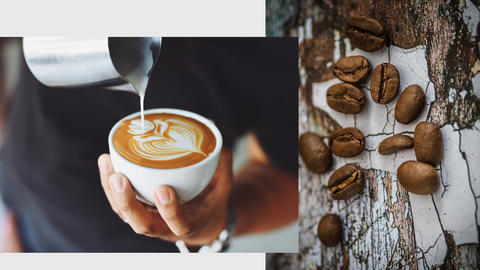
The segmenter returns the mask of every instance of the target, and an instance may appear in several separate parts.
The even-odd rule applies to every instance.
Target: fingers
[[[153,213],[157,210],[148,210],[141,202],[137,200],[135,194],[131,185],[127,178],[121,173],[114,173],[109,154],[102,154],[98,160],[98,164],[102,186],[109,202],[113,210],[120,218],[128,223],[136,233],[150,236],[154,236],[159,233],[170,235],[172,233],[166,228],[165,223],[157,213]]]
[[[109,154],[105,154],[99,157],[98,164],[103,188],[113,209],[122,219],[126,220],[136,233],[151,236],[174,240],[182,236],[193,237],[206,223],[210,223],[217,212],[224,214],[230,191],[233,177],[232,168],[232,152],[224,147],[221,152],[220,160],[215,173],[210,183],[207,187],[198,197],[182,207],[179,201],[174,190],[168,186],[159,186],[154,191],[154,199],[158,213],[146,208],[141,202],[136,199],[135,193],[128,179],[122,173],[114,173]],[[219,234],[214,230],[209,229],[211,234],[207,238],[213,238]]]
[[[192,216],[187,213],[180,203],[174,191],[171,187],[167,186],[157,186],[154,191],[154,195],[155,203],[160,214],[165,222],[173,233],[178,236],[183,236],[189,234],[192,230],[194,222]]]
[[[98,162],[99,171],[100,173],[101,183],[107,198],[114,212],[118,214],[121,219],[125,219],[124,218],[116,206],[115,203],[110,186],[109,178],[114,172],[113,167],[111,163],[110,155],[108,154],[103,154],[99,157]]]
[[[191,235],[201,229],[206,223],[210,222],[209,217],[215,216],[215,211],[225,212],[232,181],[232,154],[229,149],[223,148],[221,153],[220,160],[215,173],[209,185],[193,200],[181,206],[174,190],[168,186],[158,186],[154,191],[154,198],[158,211],[165,222],[172,232],[177,236]],[[213,238],[219,235],[214,232]],[[222,220],[215,223],[222,223]],[[207,235],[207,239],[212,237]]]
[[[115,173],[110,176],[110,187],[112,191],[112,196],[119,211],[124,218],[136,233],[151,236],[156,236],[163,235],[166,233],[165,229],[160,225],[163,223],[161,217],[157,215],[152,215],[141,202],[137,200],[135,194],[131,185],[127,178],[122,173]]]
[[[136,233],[151,236],[161,236],[168,237],[172,236],[172,231],[181,235],[187,234],[191,229],[193,222],[183,218],[187,215],[186,214],[179,202],[174,191],[170,187],[170,192],[174,195],[169,195],[168,198],[172,198],[172,202],[169,201],[168,208],[162,207],[159,208],[147,207],[137,200],[133,189],[129,181],[123,174],[114,172],[109,154],[102,154],[98,160],[98,164],[102,186],[109,202],[112,208],[122,220],[126,220]],[[169,229],[165,222],[159,214],[159,209],[163,209],[163,214],[169,221],[173,229]],[[158,202],[157,205],[162,203]]]

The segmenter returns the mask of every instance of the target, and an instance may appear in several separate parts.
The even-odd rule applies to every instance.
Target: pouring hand
[[[168,186],[158,186],[154,191],[155,204],[158,211],[153,211],[136,199],[133,189],[128,179],[122,173],[114,173],[108,153],[101,155],[98,160],[102,185],[112,208],[118,215],[122,219],[128,223],[136,233],[152,237],[157,237],[169,241],[183,240],[187,245],[196,246],[207,244],[217,238],[226,225],[226,210],[233,178],[232,171],[232,155],[230,150],[223,148],[221,154],[219,164],[213,178],[207,186],[197,197],[181,205],[173,189]]]

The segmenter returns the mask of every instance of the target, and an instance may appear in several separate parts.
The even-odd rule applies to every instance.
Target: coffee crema
[[[171,169],[185,167],[195,164],[205,159],[214,151],[217,142],[214,134],[206,125],[195,119],[179,115],[167,113],[154,113],[145,115],[145,122],[143,130],[140,116],[130,119],[122,121],[120,126],[116,131],[113,137],[113,143],[115,148],[122,157],[136,164],[146,167],[165,169]]]

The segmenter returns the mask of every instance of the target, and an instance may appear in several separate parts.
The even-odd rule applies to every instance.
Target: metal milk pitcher
[[[148,79],[160,53],[161,37],[38,37],[23,37],[23,44],[24,55],[28,66],[36,78],[42,83],[51,87],[65,87],[69,88],[88,87],[100,87],[115,90],[123,90],[138,94],[139,85],[135,85],[141,78],[148,83]],[[146,84],[140,87],[146,88]]]

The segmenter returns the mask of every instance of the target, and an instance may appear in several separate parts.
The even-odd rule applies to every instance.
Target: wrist
[[[179,249],[182,253],[196,252],[203,253],[210,253],[225,252],[229,247],[231,239],[235,233],[236,225],[236,218],[235,213],[233,207],[229,204],[227,208],[226,220],[223,227],[224,228],[219,234],[217,238],[212,241],[208,244],[200,247],[187,247],[183,241],[177,241],[176,244]]]
[[[234,210],[230,203],[227,207],[227,219],[225,228],[220,234],[218,238],[214,240],[212,244],[201,247],[198,252],[201,253],[210,253],[225,252],[229,248],[231,240],[235,232],[236,226],[236,218]]]

